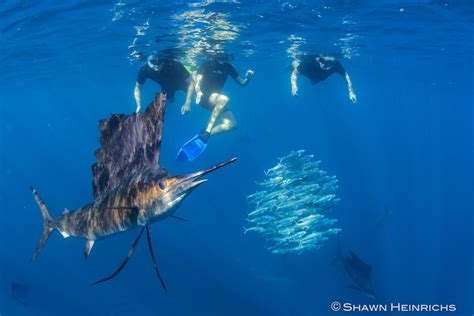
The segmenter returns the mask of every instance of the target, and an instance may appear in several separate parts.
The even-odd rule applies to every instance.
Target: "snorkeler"
[[[306,55],[300,60],[294,60],[292,64],[293,70],[291,76],[291,83],[292,95],[296,96],[298,91],[297,80],[298,75],[300,74],[310,79],[312,84],[315,84],[326,79],[335,73],[337,73],[344,77],[349,93],[349,97],[352,102],[356,104],[357,97],[353,90],[351,81],[349,75],[339,61],[334,57],[319,54],[317,55]]]
[[[245,74],[245,78],[240,77],[238,73],[233,66],[229,63],[230,57],[228,54],[220,54],[203,63],[197,72],[195,88],[196,94],[196,103],[212,112],[207,127],[185,144],[178,153],[177,160],[184,161],[190,161],[196,159],[206,148],[208,138],[212,135],[231,131],[236,128],[237,123],[233,114],[227,107],[229,101],[229,97],[221,93],[228,76],[232,77],[236,82],[242,86],[248,85],[253,75],[253,70],[247,70]],[[184,114],[190,111],[190,104],[186,103],[180,111]],[[220,123],[216,125],[217,119],[220,119]]]
[[[134,93],[136,104],[136,112],[139,112],[141,107],[141,88],[147,79],[151,79],[160,85],[168,100],[173,101],[176,91],[180,90],[187,93],[185,103],[182,107],[189,107],[194,87],[194,82],[190,74],[183,64],[169,57],[160,57],[156,55],[149,56],[145,65],[140,69],[135,86]]]

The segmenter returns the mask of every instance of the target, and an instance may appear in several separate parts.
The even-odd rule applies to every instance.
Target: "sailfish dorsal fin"
[[[107,119],[99,121],[99,128],[101,133],[100,140],[101,147],[95,152],[96,160],[92,167],[93,175],[93,190],[94,200],[99,198],[119,185],[124,179],[142,168],[157,165],[159,162],[166,97],[164,94],[157,94],[154,101],[149,104],[144,112],[134,113],[129,115],[121,114],[113,114]]]

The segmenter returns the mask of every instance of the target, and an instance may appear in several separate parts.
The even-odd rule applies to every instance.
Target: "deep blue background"
[[[345,287],[350,281],[340,268],[327,265],[337,252],[335,239],[318,251],[294,255],[269,255],[259,235],[242,233],[248,207],[245,196],[257,190],[254,182],[263,179],[263,171],[292,150],[304,148],[322,161],[322,168],[340,179],[338,195],[342,200],[331,215],[339,220],[343,250],[351,249],[372,265],[374,286],[381,302],[457,304],[459,316],[473,314],[473,200],[474,166],[472,25],[474,21],[470,2],[386,2],[295,2],[296,10],[287,3],[212,4],[201,9],[228,13],[235,23],[247,24],[240,37],[254,43],[254,55],[245,58],[235,45],[235,66],[242,73],[249,67],[255,71],[254,80],[244,89],[229,80],[225,89],[239,124],[238,131],[211,139],[208,150],[199,161],[184,166],[173,161],[179,145],[205,125],[208,113],[194,104],[191,113],[183,117],[178,111],[185,97],[182,93],[167,108],[161,164],[174,173],[192,172],[236,155],[238,162],[215,173],[185,201],[177,214],[188,219],[189,223],[167,220],[152,226],[152,234],[162,274],[170,291],[164,294],[153,271],[144,240],[122,274],[105,285],[91,287],[87,284],[111,272],[127,252],[137,232],[128,232],[97,243],[86,263],[82,256],[84,241],[53,234],[37,262],[30,264],[29,259],[43,229],[39,211],[28,188],[34,184],[55,217],[66,207],[72,210],[91,200],[91,170],[94,150],[98,147],[97,121],[113,112],[128,113],[134,111],[133,86],[141,61],[128,61],[129,45],[134,36],[133,25],[150,16],[151,32],[162,32],[171,13],[192,9],[184,2],[147,5],[127,2],[124,10],[135,17],[112,23],[115,3],[78,1],[59,7],[48,1],[36,3],[8,1],[0,13],[1,74],[0,79],[0,315],[332,315],[329,306],[332,301],[367,303],[374,301]],[[306,38],[308,51],[316,49],[339,56],[352,78],[359,102],[350,104],[343,79],[335,76],[315,86],[301,77],[299,97],[290,97],[287,38],[293,31]],[[348,59],[340,52],[337,39],[348,32],[358,34],[357,54]],[[25,283],[31,288],[22,306],[11,297],[10,282]],[[151,100],[157,86],[147,82],[144,100]],[[304,19],[309,7],[319,12],[319,20]],[[376,227],[386,207],[391,210],[392,216]],[[349,15],[357,27],[339,22]],[[262,14],[264,22],[255,22]]]

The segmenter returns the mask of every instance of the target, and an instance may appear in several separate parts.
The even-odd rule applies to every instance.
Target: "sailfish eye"
[[[164,181],[162,180],[161,179],[158,183],[159,186],[161,190],[164,190],[166,186],[165,185]]]

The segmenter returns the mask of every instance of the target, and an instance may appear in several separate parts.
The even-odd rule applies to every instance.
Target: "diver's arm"
[[[141,89],[142,85],[141,85],[137,82],[136,82],[134,91],[134,95],[136,103],[136,112],[137,114],[140,110],[141,106]]]
[[[199,104],[202,96],[203,94],[200,87],[201,81],[203,77],[201,74],[197,74],[194,88],[196,93],[196,101],[195,99],[196,104]]]
[[[293,70],[291,74],[290,80],[291,82],[291,91],[293,96],[296,96],[298,91],[297,83],[298,71],[299,62],[296,59],[292,64]]]
[[[357,102],[357,98],[356,94],[355,94],[352,86],[352,82],[351,82],[349,74],[348,75],[347,70],[344,74],[344,78],[346,82],[349,93],[349,97],[352,102],[355,103]]]
[[[298,91],[297,82],[298,71],[296,68],[292,71],[291,78],[291,91],[293,96],[296,96]]]
[[[234,79],[236,82],[242,86],[243,86],[247,85],[250,81],[254,73],[252,69],[251,71],[250,69],[246,71],[245,78],[238,76],[235,78]]]
[[[181,108],[181,112],[183,115],[191,110],[191,100],[195,87],[195,83],[192,77],[189,78],[189,83],[186,96],[186,100],[184,104]]]

